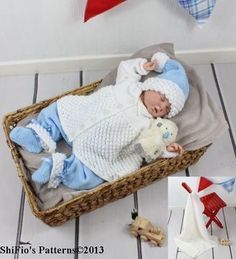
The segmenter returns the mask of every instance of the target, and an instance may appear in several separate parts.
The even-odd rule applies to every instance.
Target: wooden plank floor
[[[128,225],[131,221],[130,215],[133,208],[137,208],[140,215],[146,217],[167,231],[168,214],[167,209],[167,180],[162,180],[123,199],[92,212],[70,221],[61,227],[51,228],[44,224],[33,216],[23,194],[20,182],[16,175],[16,170],[6,143],[2,128],[0,128],[0,170],[4,180],[0,181],[0,246],[12,246],[23,244],[23,249],[31,246],[23,243],[30,242],[32,247],[38,249],[39,246],[45,246],[49,248],[74,248],[85,245],[104,246],[104,253],[96,257],[103,259],[113,258],[148,259],[162,259],[167,258],[168,247],[167,242],[163,248],[154,248],[129,235],[128,230]],[[236,64],[226,64],[214,65],[208,64],[195,66],[207,89],[220,107],[224,109],[225,115],[229,122],[230,128],[221,139],[217,140],[198,164],[185,171],[179,172],[174,176],[194,176],[205,175],[215,176],[236,175],[236,150],[235,146],[236,126],[236,119],[235,112],[236,104],[234,100],[236,96]],[[109,71],[79,71],[75,73],[21,76],[0,77],[0,118],[6,113],[58,94],[66,90],[74,88],[101,78]],[[20,252],[4,254],[0,253],[0,258],[29,258],[33,257],[48,258],[93,258],[97,255],[58,254],[54,253],[42,254],[36,253],[32,255]],[[233,226],[229,228],[229,234],[236,243],[235,233],[236,229],[232,223],[235,216],[235,211],[226,209],[225,214],[226,221]],[[175,218],[179,219],[183,213],[173,211],[169,216],[171,225]],[[220,252],[214,251],[214,258],[219,258],[217,254],[227,259],[228,252]],[[180,253],[169,249],[169,259],[175,259]],[[175,231],[180,231],[181,223],[176,221]],[[235,249],[233,245],[230,258],[236,258]],[[179,215],[174,217],[175,213]]]

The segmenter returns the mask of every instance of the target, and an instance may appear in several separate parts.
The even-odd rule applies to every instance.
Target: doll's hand
[[[168,145],[166,149],[168,150],[166,151],[172,152],[176,152],[180,154],[182,154],[184,151],[183,147],[180,145],[176,143],[171,143],[173,144]]]
[[[152,71],[156,69],[157,65],[157,61],[155,60],[153,61],[147,62],[143,64],[143,68],[147,71]]]

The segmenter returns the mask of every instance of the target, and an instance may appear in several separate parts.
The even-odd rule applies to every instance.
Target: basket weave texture
[[[73,218],[88,212],[131,194],[139,189],[144,187],[150,184],[156,180],[159,180],[181,170],[185,169],[198,161],[200,157],[204,154],[208,147],[208,146],[192,151],[186,151],[180,156],[174,158],[164,159],[159,159],[126,176],[112,182],[103,184],[92,190],[72,199],[47,210],[40,210],[37,204],[37,198],[31,184],[28,180],[25,172],[27,170],[24,165],[24,162],[17,149],[17,146],[10,140],[9,135],[11,129],[15,127],[19,121],[30,115],[37,113],[44,108],[61,97],[69,94],[78,95],[85,95],[93,91],[99,85],[100,81],[96,82],[72,91],[69,91],[61,95],[18,110],[5,116],[3,122],[3,126],[7,141],[7,143],[10,148],[12,156],[15,162],[19,178],[20,178],[29,204],[34,215],[50,226],[58,226]]]

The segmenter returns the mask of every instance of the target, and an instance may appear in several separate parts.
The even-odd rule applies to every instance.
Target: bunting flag
[[[236,177],[229,179],[219,183],[215,183],[208,179],[204,177],[200,177],[199,185],[198,189],[198,193],[199,192],[205,189],[213,184],[222,186],[227,192],[232,192],[234,189],[235,184],[236,180]]]
[[[194,17],[198,24],[202,24],[206,23],[206,22],[211,15],[216,3],[216,0],[178,0],[179,3],[183,8],[187,10],[190,15]]]
[[[205,189],[213,184],[214,183],[204,177],[200,177],[199,185],[198,189],[198,193],[199,192]]]
[[[233,178],[228,180],[220,183],[216,183],[217,185],[221,185],[227,192],[231,192],[233,191],[236,178],[236,177]]]
[[[126,0],[92,0],[88,0],[87,3],[85,11],[84,20],[84,22],[88,21],[90,19],[95,16],[104,12],[108,10],[125,1]]]

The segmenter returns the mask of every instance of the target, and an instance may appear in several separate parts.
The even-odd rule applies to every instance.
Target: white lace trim
[[[59,177],[60,173],[63,171],[64,163],[65,158],[66,160],[66,155],[61,153],[53,153],[52,156],[52,161],[53,165],[49,181],[48,186],[48,188],[57,188],[61,181]]]
[[[32,122],[25,127],[33,129],[39,137],[41,141],[41,145],[45,151],[49,152],[50,153],[54,153],[56,148],[56,143],[51,137],[48,131],[45,129],[40,125]]]

